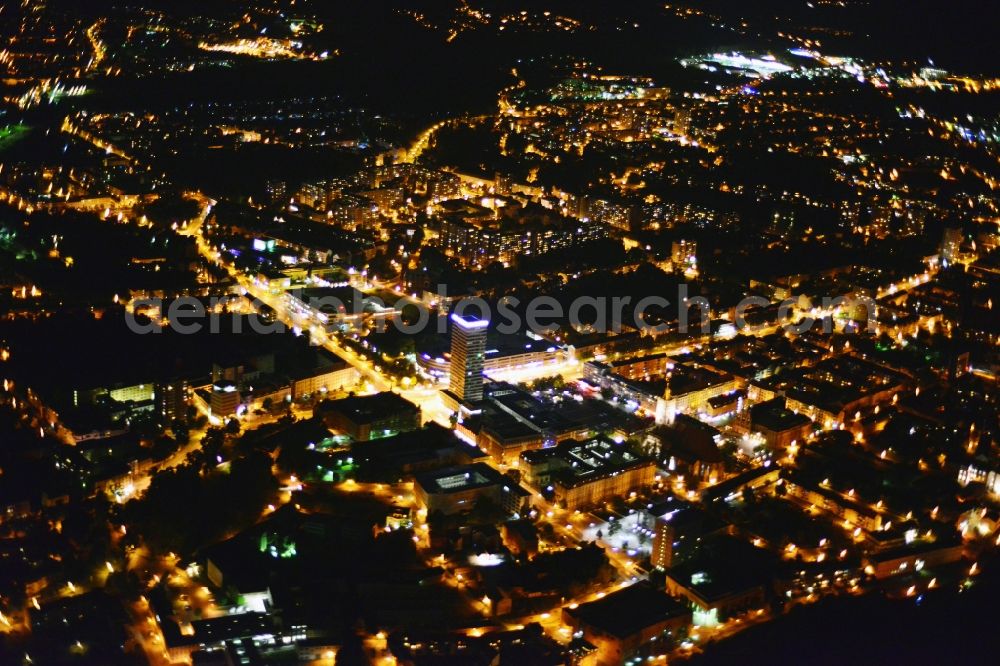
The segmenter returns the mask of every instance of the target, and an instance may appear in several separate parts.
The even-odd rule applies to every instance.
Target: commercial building
[[[240,404],[240,392],[235,384],[228,382],[220,382],[212,385],[210,392],[209,408],[212,415],[221,418],[227,417],[236,414]]]
[[[343,389],[353,386],[359,381],[360,375],[357,369],[343,361],[337,360],[325,366],[316,368],[306,368],[290,373],[290,380],[291,398],[295,400],[318,393]]]
[[[584,364],[583,377],[587,383],[618,398],[623,402],[637,407],[648,413],[655,413],[659,405],[663,402],[662,397],[655,389],[654,385],[649,382],[642,382],[618,374],[611,365],[596,361],[591,361]]]
[[[356,441],[364,441],[389,436],[419,428],[421,423],[421,412],[420,408],[399,395],[390,391],[368,396],[353,396],[333,401],[325,401],[317,406],[316,413],[323,416],[330,429],[346,434]]]
[[[358,327],[373,313],[369,301],[362,292],[349,286],[338,287],[313,287],[284,292],[283,299],[286,306],[292,313],[318,323],[328,332],[343,331]]]
[[[770,583],[774,573],[768,553],[727,535],[713,538],[711,543],[703,545],[699,553],[682,564],[668,568],[665,573],[666,589],[669,594],[686,599],[693,612],[693,622],[695,626],[714,626],[742,612],[763,608],[767,600]]]
[[[295,354],[283,355],[277,364],[273,355],[265,355],[260,358],[261,363],[230,362],[213,364],[213,385],[193,391],[194,398],[215,416],[222,417],[241,412],[241,407],[250,410],[268,408],[279,403],[305,399],[328,392],[352,387],[360,380],[358,371],[334,354],[322,348],[308,348]]]
[[[677,639],[686,629],[692,618],[691,610],[681,603],[653,587],[648,582],[640,582],[610,594],[599,600],[563,609],[563,621],[575,631],[582,632],[584,640],[597,647],[596,659],[599,664],[623,664],[638,656],[658,656],[669,652]]]
[[[917,573],[924,569],[953,563],[963,559],[963,545],[960,539],[954,538],[930,542],[916,542],[871,554],[865,558],[864,562],[868,573],[878,579],[888,578],[897,575]]]
[[[657,423],[671,423],[679,413],[708,409],[708,404],[711,399],[743,388],[744,383],[742,379],[700,364],[691,362],[677,362],[673,359],[659,355],[645,357],[608,364],[594,361],[585,364],[583,373],[585,381],[656,417]]]
[[[702,501],[707,505],[714,502],[728,502],[741,496],[744,490],[748,488],[752,490],[773,485],[781,478],[781,467],[767,463],[763,466],[753,468],[723,481],[704,490],[701,497]]]
[[[542,448],[546,441],[546,435],[543,431],[512,416],[502,414],[492,416],[482,426],[476,435],[477,445],[494,459],[499,462],[515,460],[524,452]]]
[[[485,345],[483,368],[484,375],[488,376],[497,373],[560,363],[565,357],[564,351],[547,340],[535,340],[522,335],[505,335],[489,331]],[[450,348],[441,344],[437,341],[432,341],[425,345],[420,346],[416,359],[418,367],[425,373],[437,379],[449,377],[451,364]]]
[[[477,444],[497,462],[511,464],[524,452],[573,439],[584,440],[610,428],[611,424],[606,414],[585,403],[566,401],[556,404],[543,400],[516,386],[500,382],[491,382],[484,392],[484,400],[478,404],[479,414],[466,423],[476,435]]]
[[[474,463],[470,465],[454,467],[415,475],[414,494],[417,504],[426,510],[428,515],[438,513],[449,515],[469,512],[483,499],[511,514],[521,511],[529,495],[515,480],[500,473],[486,463]]]
[[[745,418],[749,426],[749,431],[761,433],[768,448],[773,451],[783,451],[796,442],[801,443],[812,431],[813,423],[807,416],[793,412],[786,407],[786,399],[780,396],[773,399],[753,405],[745,413]]]
[[[354,459],[374,469],[384,470],[402,476],[410,476],[414,474],[452,466],[471,464],[486,459],[486,454],[456,437],[452,431],[434,422],[430,422],[423,428],[391,437],[353,443],[350,450]]]
[[[228,653],[234,644],[246,645],[242,652],[268,651],[278,644],[287,643],[305,637],[304,630],[283,631],[278,626],[276,618],[272,615],[260,612],[232,614],[209,619],[194,620],[191,624],[191,633],[180,633],[176,622],[168,620],[163,623],[164,640],[171,662],[190,662],[195,659],[202,663],[206,653]]]
[[[474,403],[483,399],[483,373],[488,322],[469,316],[452,314],[451,349],[451,366],[449,386],[452,393],[465,402]]]
[[[740,412],[746,397],[745,391],[741,390],[737,390],[732,392],[714,397],[708,400],[705,409],[705,413],[711,417],[719,417],[734,412]]]
[[[671,359],[666,353],[659,353],[612,361],[606,364],[614,374],[630,380],[640,380],[661,377],[666,373]]]
[[[585,442],[569,440],[551,448],[523,452],[520,456],[520,467],[527,483],[541,491],[551,492],[555,501],[571,510],[586,506],[593,506],[613,496],[625,496],[631,491],[652,485],[655,474],[655,463],[653,459],[639,454],[624,444],[618,444],[603,437],[597,437]]]

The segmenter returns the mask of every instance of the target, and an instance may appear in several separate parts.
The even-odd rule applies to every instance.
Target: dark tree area
[[[130,502],[122,510],[127,524],[133,525],[152,549],[158,551],[192,552],[205,545],[221,539],[253,523],[267,504],[274,501],[278,485],[271,473],[272,459],[264,453],[251,451],[246,456],[232,461],[228,470],[213,468],[206,472],[190,463],[158,474],[141,500]]]
[[[168,227],[175,223],[181,224],[196,217],[200,210],[200,204],[196,200],[184,197],[180,193],[163,194],[155,200],[140,207],[138,212],[144,215],[153,223],[162,227]]]

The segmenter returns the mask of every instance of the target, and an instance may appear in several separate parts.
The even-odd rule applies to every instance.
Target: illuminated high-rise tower
[[[488,322],[471,316],[452,314],[451,352],[450,369],[450,392],[465,402],[476,402],[483,399],[483,377],[484,359]]]

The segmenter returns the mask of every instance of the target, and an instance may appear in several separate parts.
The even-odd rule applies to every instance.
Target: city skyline
[[[0,665],[518,664],[577,665],[930,662],[993,663],[987,637],[1000,576],[1000,186],[1000,68],[992,48],[996,11],[969,0],[824,0],[575,2],[235,0],[25,0],[0,7]]]

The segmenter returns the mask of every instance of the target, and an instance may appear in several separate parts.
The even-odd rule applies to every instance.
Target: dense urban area
[[[15,0],[0,7],[0,665],[222,666],[302,664],[519,665],[989,663],[1000,582],[1000,216],[1000,77],[991,10],[970,0],[794,0],[583,3],[564,0],[371,0],[361,4],[312,0]]]

